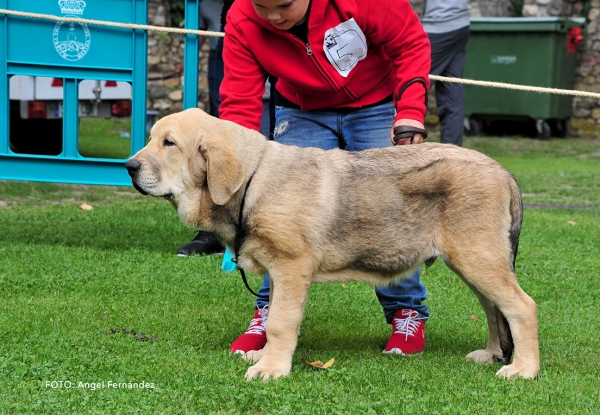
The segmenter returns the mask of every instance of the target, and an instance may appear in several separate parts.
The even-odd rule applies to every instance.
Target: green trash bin
[[[469,79],[562,89],[573,89],[576,65],[576,50],[578,42],[582,39],[581,33],[585,22],[585,18],[472,18],[471,23],[471,32],[467,47],[467,56],[464,69],[464,78]],[[569,130],[568,123],[572,110],[572,97],[553,94],[546,94],[466,85],[465,90],[465,128],[467,133],[478,134],[480,122],[488,125],[495,121],[535,121],[536,132],[539,138],[548,139],[552,133],[557,136],[566,137]]]

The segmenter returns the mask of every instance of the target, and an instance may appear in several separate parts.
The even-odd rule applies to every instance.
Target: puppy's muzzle
[[[130,176],[132,180],[132,184],[137,191],[144,195],[148,195],[148,193],[141,188],[141,187],[137,185],[136,180],[137,175],[140,170],[142,165],[138,160],[134,159],[129,159],[125,164],[125,168],[127,169]]]

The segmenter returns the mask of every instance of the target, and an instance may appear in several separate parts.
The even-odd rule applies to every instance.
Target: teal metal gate
[[[82,80],[105,80],[129,82],[132,86],[132,115],[131,156],[145,145],[147,58],[147,34],[145,30],[119,28],[36,19],[0,14],[0,149],[0,179],[108,185],[131,185],[129,177],[123,166],[124,160],[105,159],[84,157],[78,153],[78,83]],[[9,78],[14,75],[40,76],[57,78],[63,80],[63,133],[62,152],[55,156],[23,154],[11,151],[9,133]],[[146,24],[148,12],[147,0],[0,0],[0,9],[124,23]],[[198,94],[198,38],[194,35],[186,35],[184,73],[185,82],[184,108],[196,107]],[[198,0],[186,0],[186,28],[198,30],[199,14]]]

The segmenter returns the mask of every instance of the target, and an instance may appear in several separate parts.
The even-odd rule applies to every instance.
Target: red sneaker
[[[256,310],[253,318],[247,330],[241,335],[231,344],[230,351],[232,353],[245,355],[244,354],[250,351],[255,351],[262,350],[266,344],[267,340],[266,333],[266,325],[268,313],[268,308],[266,308]]]
[[[424,334],[425,326],[424,322],[418,317],[418,311],[411,309],[401,309],[396,311],[395,315],[392,321],[393,331],[391,337],[382,353],[384,354],[412,355],[421,353],[423,351],[425,344]]]

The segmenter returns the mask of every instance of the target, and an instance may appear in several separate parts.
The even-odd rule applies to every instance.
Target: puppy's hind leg
[[[488,344],[486,349],[473,351],[466,356],[467,360],[472,360],[479,363],[485,363],[487,364],[501,361],[508,365],[510,361],[514,347],[508,323],[504,317],[500,312],[499,309],[471,284],[467,284],[477,297],[485,312],[488,326]]]
[[[477,262],[467,260],[461,261],[455,258],[451,266],[476,293],[486,312],[490,332],[488,347],[484,350],[471,353],[468,358],[481,362],[489,362],[495,359],[500,359],[508,363],[511,348],[508,340],[512,334],[514,342],[514,354],[513,363],[502,367],[497,373],[498,376],[510,378],[518,376],[528,378],[534,378],[539,370],[538,324],[535,302],[521,289],[517,282],[516,277],[510,266],[510,262],[494,260],[494,256],[488,256],[484,259],[480,256]],[[504,321],[500,319],[500,327],[503,332],[498,332],[498,317],[494,307],[498,308],[499,315],[504,316],[508,324],[508,328],[503,325]],[[504,345],[501,341],[501,335],[506,341]],[[472,258],[476,256],[471,253]]]
[[[506,297],[494,300],[499,311],[506,319],[509,327],[507,330],[511,333],[514,341],[514,351],[513,362],[502,367],[497,373],[498,376],[509,378],[517,377],[536,378],[539,368],[539,350],[538,329],[537,310],[535,302],[518,286],[515,279],[513,293],[514,297]],[[506,353],[504,357],[504,362],[508,363]]]
[[[486,315],[488,330],[488,343],[486,349],[473,351],[466,356],[466,360],[472,360],[479,363],[489,364],[500,361],[503,355],[500,344],[497,322],[497,318],[494,304],[490,301],[470,283],[466,283],[477,297]]]

